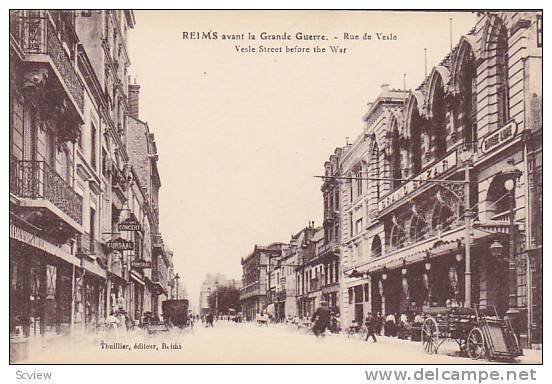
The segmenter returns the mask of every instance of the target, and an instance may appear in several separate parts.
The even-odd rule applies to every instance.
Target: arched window
[[[371,170],[370,175],[371,178],[377,179],[381,177],[380,173],[379,162],[379,150],[377,142],[374,142],[372,149],[370,165]],[[371,180],[372,190],[372,197],[378,200],[380,197],[380,180]]]
[[[424,122],[424,118],[420,115],[418,101],[414,96],[410,102],[408,120],[410,142],[409,144],[410,162],[412,169],[412,175],[416,175],[421,171],[422,165],[422,129]]]
[[[378,234],[373,239],[371,249],[371,255],[373,258],[377,258],[381,257],[382,253],[382,247],[381,240]]]
[[[459,223],[463,206],[459,196],[447,189],[443,188],[438,190],[434,198],[435,199],[435,203],[431,213],[431,228],[438,233],[449,229]]]
[[[393,219],[393,225],[391,229],[390,236],[390,244],[393,249],[403,248],[407,243],[408,239],[404,224],[403,224],[402,220],[394,216]]]
[[[496,50],[496,55],[497,65],[496,69],[497,73],[497,103],[498,113],[497,122],[499,127],[505,125],[509,119],[509,95],[508,78],[509,74],[508,53],[508,32],[505,26],[502,24],[499,30],[497,39]]]
[[[430,226],[427,219],[423,213],[414,206],[413,206],[412,210],[413,214],[410,223],[409,232],[410,230],[410,239],[415,242],[424,238],[427,236],[430,230]]]
[[[487,216],[489,220],[508,221],[509,219],[509,213],[513,203],[515,208],[515,200],[513,200],[510,194],[506,189],[504,185],[504,178],[499,175],[495,177],[488,188],[486,200],[487,208]]]
[[[443,80],[441,76],[437,74],[431,98],[431,120],[430,124],[431,130],[431,148],[435,158],[438,159],[446,154],[446,113],[445,96]]]
[[[458,127],[461,132],[461,137],[463,142],[468,145],[477,141],[477,121],[476,117],[477,109],[477,103],[476,70],[474,54],[472,48],[468,43],[464,43],[460,51],[459,65],[457,70],[456,79],[459,98],[454,111],[454,121],[455,127]]]
[[[399,179],[403,178],[403,174],[404,162],[402,156],[401,150],[400,133],[399,133],[397,120],[393,119],[391,123],[389,134],[390,133],[389,142],[391,177],[393,179],[392,184],[392,190],[398,187],[403,183]]]

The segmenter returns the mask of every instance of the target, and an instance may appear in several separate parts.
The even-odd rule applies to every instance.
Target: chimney
[[[136,79],[134,79],[134,82],[128,86],[129,102],[129,109],[128,114],[137,119],[139,119],[139,95],[140,85],[136,83]]]

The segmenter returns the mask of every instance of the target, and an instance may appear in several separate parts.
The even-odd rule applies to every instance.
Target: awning
[[[132,270],[131,271],[130,276],[132,280],[133,280],[138,283],[142,285],[145,285],[145,281],[144,280],[136,271]]]
[[[433,237],[394,251],[384,256],[364,264],[349,268],[343,272],[346,273],[355,270],[360,273],[371,272],[383,269],[384,266],[389,269],[393,269],[402,267],[403,260],[410,264],[423,261],[428,252],[434,257],[444,255],[458,249],[458,243],[464,243],[464,225],[451,230],[439,237]],[[478,225],[472,229],[472,247],[475,242],[490,236],[495,236],[498,234],[509,234],[509,224],[505,223],[487,223]]]

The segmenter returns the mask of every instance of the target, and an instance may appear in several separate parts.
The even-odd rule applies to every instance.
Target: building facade
[[[342,262],[347,276],[342,286],[343,304],[348,320],[365,316],[366,311],[387,313],[421,311],[428,306],[467,305],[494,306],[499,314],[511,317],[524,345],[541,343],[542,321],[540,283],[542,279],[542,96],[542,15],[534,12],[481,13],[474,29],[462,37],[456,46],[415,90],[407,93],[383,89],[379,98],[369,107],[364,131],[354,144],[346,148],[342,157],[342,186]]]
[[[137,157],[128,139],[135,129],[128,122],[130,112],[128,75],[129,61],[127,35],[135,22],[132,11],[116,10],[88,11],[24,11],[10,11],[10,315],[10,342],[14,358],[23,353],[29,338],[80,330],[96,330],[112,309],[123,308],[133,320],[139,321],[144,310],[149,310],[156,298],[146,286],[148,275],[153,272],[147,265],[164,252],[159,246],[158,194],[159,178],[155,164],[145,177],[139,164],[157,161],[155,149]],[[151,134],[143,137],[150,149],[155,140]],[[163,287],[163,281],[152,278],[155,284]]]
[[[296,268],[296,289],[297,313],[300,318],[312,316],[321,298],[318,285],[320,280],[321,269],[318,263],[316,263],[316,247],[323,242],[323,236],[324,232],[322,227],[315,227],[314,222],[310,222],[308,226],[299,233],[296,237],[298,266]]]
[[[282,243],[274,243],[267,246],[255,245],[253,252],[241,261],[243,270],[242,285],[240,296],[241,307],[242,316],[248,321],[254,320],[257,314],[265,311],[268,304],[268,296],[271,270],[275,268],[277,260],[281,258],[283,245]]]

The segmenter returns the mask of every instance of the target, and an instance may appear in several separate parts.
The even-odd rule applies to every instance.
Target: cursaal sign
[[[107,242],[107,247],[111,249],[112,250],[116,251],[133,250],[134,248],[134,243],[131,241],[126,240],[121,238],[117,238],[117,239]]]

